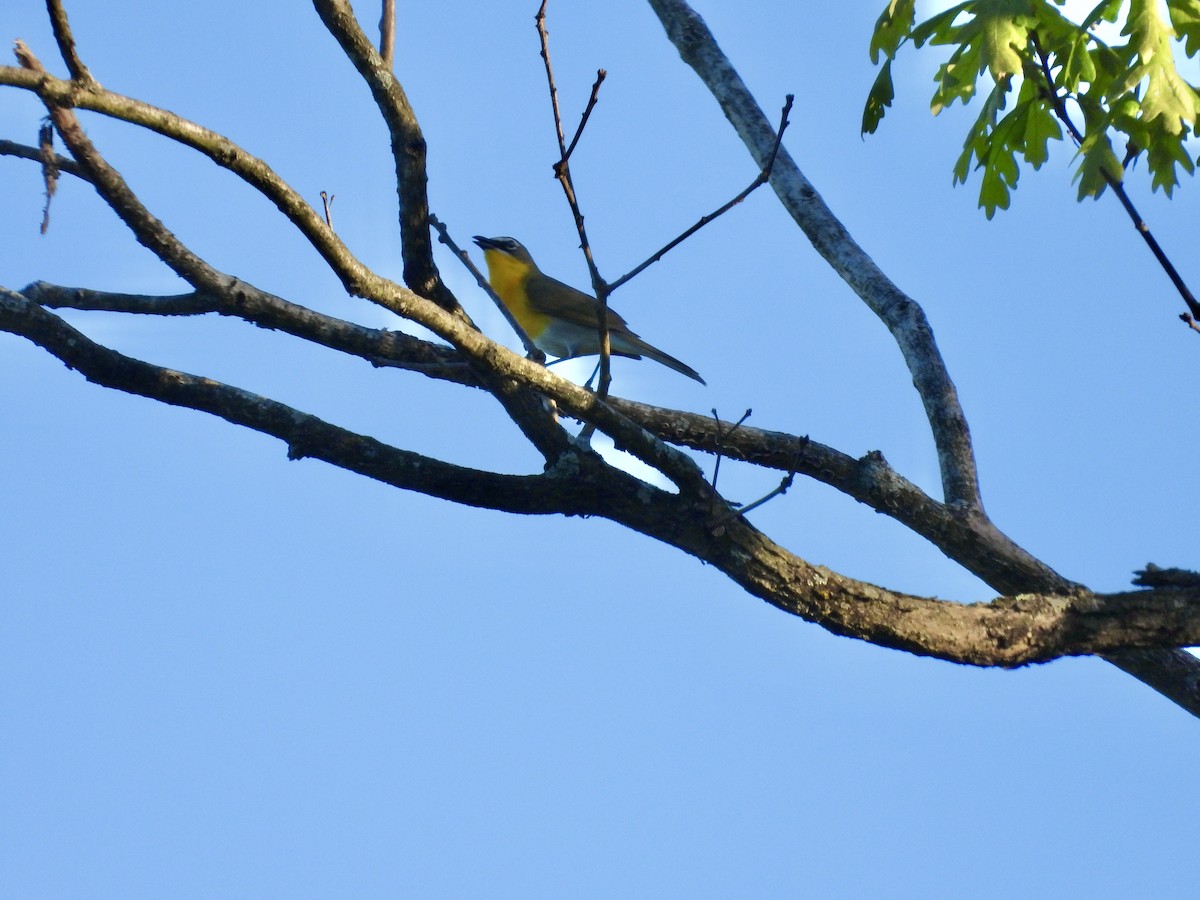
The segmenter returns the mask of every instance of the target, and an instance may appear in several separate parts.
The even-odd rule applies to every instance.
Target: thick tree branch
[[[820,253],[890,329],[901,350],[923,402],[938,451],[945,501],[983,516],[975,461],[966,419],[921,307],[897,288],[850,237],[785,150],[780,149],[770,182],[783,204]],[[648,0],[683,59],[698,73],[760,166],[771,148],[771,128],[766,118],[702,20],[683,0]],[[1173,651],[1147,651],[1125,666],[1117,654],[1109,659],[1193,713],[1200,714],[1200,660]],[[1034,578],[1028,590],[1048,589],[1044,581]],[[1150,661],[1157,652],[1161,658],[1159,670]]]
[[[89,381],[103,386],[216,415],[232,423],[279,438],[287,444],[289,459],[316,458],[393,486],[469,505],[517,513],[595,515],[595,483],[574,491],[570,478],[502,475],[455,465],[391,446],[341,428],[273,400],[209,379],[153,365],[124,355],[96,343],[70,325],[18,293],[0,288],[0,329],[25,337],[85,376]]]
[[[982,509],[974,455],[966,419],[922,308],[889,280],[868,255],[853,240],[782,146],[776,156],[770,182],[783,205],[825,260],[888,327],[903,354],[925,408],[938,452],[945,501]],[[699,16],[682,0],[648,0],[677,50],[704,82],[760,167],[764,167],[773,151],[775,130]]]
[[[986,519],[940,504],[890,467],[882,455],[872,452],[858,459],[810,438],[729,423],[685,411],[665,409],[618,398],[609,398],[613,408],[663,440],[760,466],[799,473],[828,485],[907,526],[1004,595],[1018,594],[1037,583],[1043,592],[1066,594],[1084,590],[1024,551]],[[236,290],[226,298],[196,293],[167,297],[116,294],[37,283],[20,292],[27,298],[47,307],[170,315],[187,315],[213,312],[240,317],[262,327],[276,329],[380,365],[392,365],[468,386],[482,387],[476,375],[452,350],[401,333],[375,330],[327,316],[262,292]]]
[[[280,331],[322,346],[359,357],[374,365],[401,368],[470,387],[483,388],[484,383],[460,355],[451,348],[429,342],[401,332],[370,328],[319,313],[238,281],[224,293],[194,292],[169,296],[137,295],[68,287],[37,282],[22,289],[21,295],[45,307],[167,316],[188,316],[214,313],[239,318],[263,328]]]
[[[317,458],[392,485],[467,504],[514,512],[605,516],[693,554],[719,568],[749,592],[833,632],[924,655],[975,665],[1016,666],[1066,655],[1200,641],[1200,585],[1112,595],[1030,596],[1000,599],[989,604],[964,605],[888,591],[812,565],[777,546],[737,515],[714,528],[703,504],[690,497],[664,493],[619,472],[617,478],[591,451],[581,447],[573,466],[538,476],[507,476],[456,466],[396,448],[345,430],[271,400],[207,379],[155,366],[103,347],[17,293],[0,289],[0,328],[29,338],[95,383],[209,413],[286,441],[290,458]]]
[[[678,547],[716,566],[749,592],[786,611],[840,634],[915,653],[973,665],[1017,666],[1072,654],[1120,652],[1128,659],[1137,659],[1135,648],[1200,642],[1200,585],[1112,595],[1033,595],[999,599],[989,604],[963,605],[888,591],[812,565],[777,546],[738,515],[714,525],[702,502],[684,495],[667,494],[608,468],[586,447],[573,456],[574,466],[555,468],[541,476],[506,476],[460,467],[395,448],[345,430],[271,400],[211,380],[158,367],[104,348],[19,294],[0,289],[0,328],[26,337],[99,384],[209,413],[286,441],[291,458],[314,457],[395,486],[462,503],[513,512],[600,515]]]
[[[433,247],[430,233],[426,162],[426,143],[407,95],[393,73],[392,63],[381,56],[363,30],[347,0],[314,0],[314,7],[323,22],[368,86],[389,131],[395,169],[400,218],[405,283],[415,292],[434,301],[443,308],[466,317],[453,295],[443,283],[433,258]]]
[[[659,408],[614,397],[612,405],[665,440],[777,470],[802,474],[824,483],[907,526],[942,550],[946,555],[1003,594],[1014,594],[1034,589],[1048,593],[1067,593],[1080,589],[1078,585],[1061,576],[1004,535],[986,516],[938,502],[894,470],[876,450],[859,459],[806,437],[730,423],[697,414]]]

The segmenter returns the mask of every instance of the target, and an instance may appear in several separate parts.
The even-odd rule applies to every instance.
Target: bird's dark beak
[[[496,248],[496,240],[477,235],[473,237],[473,241],[482,249],[486,250]]]

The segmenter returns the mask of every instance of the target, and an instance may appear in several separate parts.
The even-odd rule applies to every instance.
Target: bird
[[[507,236],[489,238],[476,235],[473,240],[484,252],[491,286],[537,348],[547,355],[561,359],[600,354],[598,301],[593,297],[541,272],[528,251],[519,241]],[[707,384],[696,370],[640,338],[619,314],[609,308],[607,315],[611,355],[636,359],[646,357],[701,383]]]

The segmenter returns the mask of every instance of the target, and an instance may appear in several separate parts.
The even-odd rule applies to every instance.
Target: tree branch
[[[925,408],[938,452],[945,502],[982,510],[975,460],[967,422],[922,308],[893,284],[848,233],[783,147],[779,149],[770,182],[784,207],[827,262],[889,328],[903,355]],[[649,0],[672,43],[709,89],[758,164],[764,167],[773,149],[775,131],[699,15],[682,0]]]
[[[97,86],[97,82],[82,61],[78,54],[65,9],[60,0],[47,0],[47,8],[55,40],[72,79],[88,86]]]
[[[468,505],[517,513],[593,515],[597,508],[587,492],[595,492],[595,484],[575,492],[569,479],[544,475],[526,476],[503,475],[459,466],[397,448],[341,428],[273,400],[209,379],[161,367],[129,357],[96,343],[58,317],[15,292],[0,288],[0,329],[28,338],[98,385],[215,415],[228,421],[277,438],[287,443],[289,459],[316,458],[393,486]]]
[[[348,0],[314,0],[313,5],[320,18],[368,86],[390,134],[398,194],[405,282],[415,292],[434,301],[441,307],[465,318],[457,300],[443,283],[433,258],[429,221],[426,162],[426,143],[407,95],[393,74],[391,64],[380,56],[358,22]]]
[[[768,181],[781,144],[783,134],[789,123],[789,116],[795,96],[788,93],[781,115],[781,120],[772,151],[765,165],[750,185],[729,201],[710,214],[701,217],[698,221],[630,271],[614,281],[609,286],[610,294],[654,263],[662,259],[664,255],[704,227],[744,201],[748,196]]]
[[[1017,666],[1067,655],[1200,642],[1200,585],[1111,595],[1053,596],[1029,595],[969,606],[888,591],[810,564],[780,548],[738,516],[714,529],[702,504],[681,494],[668,494],[606,467],[592,452],[581,453],[574,467],[537,476],[500,475],[456,466],[396,448],[337,427],[285,405],[215,381],[155,366],[103,347],[17,293],[0,289],[0,329],[25,336],[98,384],[209,413],[287,442],[291,459],[314,457],[397,487],[472,505],[514,512],[604,516],[698,556],[716,566],[752,594],[836,633],[923,655],[974,665]]]
[[[611,345],[608,321],[608,301],[609,287],[602,277],[594,260],[582,213],[577,197],[570,169],[568,148],[565,139],[557,91],[549,50],[549,34],[546,24],[547,0],[543,0],[535,17],[535,25],[539,36],[540,52],[544,65],[560,157],[552,169],[564,192],[580,239],[580,247],[584,255],[597,303],[597,330],[599,346],[599,378],[597,394],[601,400],[607,399],[611,383]],[[588,104],[571,147],[573,151],[593,106],[606,73],[601,69],[593,86]]]
[[[924,404],[938,452],[946,504],[965,507],[968,512],[983,516],[975,461],[966,420],[927,321],[919,305],[902,293],[854,242],[786,152],[781,149],[771,182],[782,203],[825,259],[883,321],[896,339]],[[701,18],[682,0],[648,0],[681,56],[699,74],[755,158],[762,161],[770,148],[770,126],[748,90],[718,46]],[[1172,651],[1146,651],[1138,664],[1124,669],[1189,710],[1200,715],[1200,661]],[[1161,668],[1153,678],[1141,676],[1154,665],[1144,662],[1159,653]],[[1040,582],[1032,581],[1028,589],[1042,590]]]

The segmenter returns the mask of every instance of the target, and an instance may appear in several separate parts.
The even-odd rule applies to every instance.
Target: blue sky
[[[1194,879],[1196,721],[1099,660],[1067,660],[1019,672],[976,671],[839,639],[747,597],[714,570],[606,522],[500,516],[398,492],[313,461],[288,462],[282,444],[208,417],[93,387],[27,342],[0,334],[0,561],[0,893],[11,896],[832,897],[1173,896]],[[1112,199],[1076,204],[1064,146],[1040,173],[1024,173],[1011,210],[988,222],[950,175],[972,109],[927,114],[934,56],[908,53],[897,64],[898,101],[876,137],[859,140],[860,105],[874,76],[865,49],[882,0],[809,10],[805,3],[695,4],[771,115],[796,94],[787,147],[858,241],[927,311],[973,427],[986,506],[1002,529],[1059,571],[1098,590],[1120,590],[1144,563],[1195,566],[1197,336],[1175,320],[1181,304]],[[910,377],[884,329],[822,263],[768,192],[761,192],[615,294],[612,303],[642,335],[700,370],[707,389],[651,363],[615,362],[616,392],[636,399],[735,418],[752,406],[752,425],[807,434],[855,455],[878,449],[906,476],[935,492],[937,461]],[[307,4],[217,2],[197,7],[117,0],[69,7],[82,55],[100,82],[218,129],[270,163],[315,203],[329,190],[338,232],[364,261],[393,278],[401,274],[388,141],[367,93]],[[566,119],[574,123],[599,66],[609,75],[573,167],[600,269],[614,278],[751,181],[756,170],[712,100],[677,57],[645,3],[551,4],[552,49]],[[401,4],[397,67],[428,138],[431,206],[464,245],[472,234],[517,235],[549,273],[583,287],[588,281],[566,205],[550,172],[555,147],[530,3]],[[493,402],[414,375],[378,369],[235,322],[70,314],[81,330],[134,356],[240,385],[417,452],[517,473],[541,468]],[[351,299],[268,203],[196,155],[122,124],[86,116],[89,134],[167,226],[219,268],[299,303],[374,326],[402,327],[392,315]],[[0,158],[0,283],[16,288],[34,280],[152,293],[184,290],[81,182],[61,185],[47,237],[37,235],[42,196],[35,166]],[[817,484],[800,483],[753,516],[766,533],[807,559],[894,588],[971,602],[991,591],[898,525]],[[1196,185],[1169,201],[1135,181],[1134,198],[1193,285]],[[21,39],[59,72],[42,3],[14,0],[0,10],[1,36]],[[32,142],[42,110],[30,97],[0,90],[0,136]],[[447,255],[442,271],[484,329],[515,346],[500,317]],[[726,463],[720,482],[727,496],[752,501],[776,479]]]

